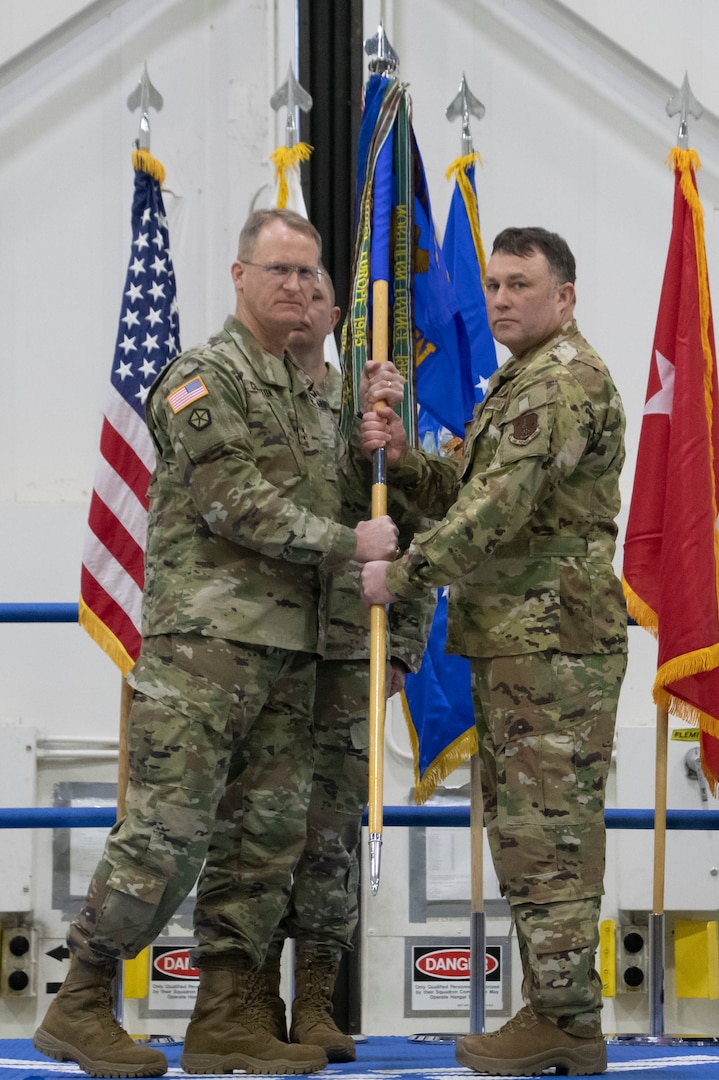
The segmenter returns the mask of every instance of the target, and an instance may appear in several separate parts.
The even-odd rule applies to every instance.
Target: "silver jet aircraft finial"
[[[311,95],[306,91],[296,79],[292,64],[290,63],[286,80],[275,92],[270,99],[270,105],[276,112],[283,106],[287,106],[286,134],[285,145],[289,147],[295,146],[298,140],[297,117],[297,107],[304,112],[310,112],[313,102]]]
[[[369,58],[369,71],[373,74],[379,74],[388,77],[395,75],[399,67],[399,57],[391,45],[384,30],[383,23],[380,22],[377,33],[372,37],[365,40],[364,49]]]
[[[681,86],[667,103],[666,112],[670,117],[679,114],[680,118],[677,140],[677,145],[682,149],[688,149],[689,142],[688,125],[688,116],[690,115],[698,119],[703,114],[703,106],[694,96],[691,90],[687,72]]]
[[[151,83],[145,61],[143,72],[136,88],[127,98],[127,105],[131,112],[139,108],[141,112],[139,131],[136,142],[137,148],[150,151],[150,132],[149,111],[151,107],[158,111],[162,109],[164,103],[162,96]]]

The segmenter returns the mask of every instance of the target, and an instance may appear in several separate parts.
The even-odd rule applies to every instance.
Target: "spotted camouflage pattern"
[[[125,818],[112,829],[80,915],[70,928],[69,946],[90,962],[102,956],[130,958],[157,936],[192,887],[207,859],[198,886],[195,919],[199,943],[196,959],[219,952],[240,950],[259,964],[288,901],[294,867],[304,846],[312,773],[312,713],[315,667],[312,655],[189,635],[166,635],[144,639],[140,658],[128,677],[136,690],[129,718],[129,774]]]
[[[411,597],[426,585],[450,584],[447,651],[469,656],[513,655],[551,648],[577,654],[626,652],[626,611],[621,586],[612,567],[617,529],[614,521],[620,507],[619,476],[624,459],[624,413],[619,395],[604,364],[571,322],[553,341],[520,360],[511,358],[491,376],[487,394],[469,426],[459,475],[452,463],[408,451],[401,466],[391,470],[391,481],[411,488],[422,509],[431,516],[446,515],[436,526],[416,537],[408,554],[387,570],[387,585],[396,596]]]
[[[541,904],[601,895],[603,886],[605,837],[604,820],[605,788],[611,757],[617,703],[626,664],[625,654],[601,654],[573,656],[552,651],[511,657],[472,658],[470,663],[487,832],[501,889],[511,905],[528,901]]]
[[[148,399],[147,420],[157,451],[157,466],[151,482],[143,618],[143,635],[192,632],[248,643],[323,652],[326,623],[324,576],[318,572],[341,564],[353,554],[357,539],[348,524],[341,524],[344,507],[367,498],[365,478],[354,471],[328,404],[294,362],[266,353],[241,323],[229,317],[222,332],[204,346],[182,355],[161,374]],[[208,393],[174,413],[168,398],[181,387],[199,377]]]
[[[295,871],[290,904],[281,925],[280,936],[296,938],[311,945],[321,944],[350,950],[358,918],[359,856],[362,816],[368,797],[369,730],[369,662],[364,660],[325,660],[317,664],[314,724],[314,766],[305,848]]]
[[[351,514],[367,492],[363,469],[354,474],[330,407],[291,358],[278,359],[265,352],[242,325],[232,318],[209,344],[182,355],[159,378],[148,401],[148,424],[158,454],[150,492],[142,653],[129,678],[136,691],[130,715],[130,772],[126,815],[110,835],[82,911],[68,934],[71,948],[89,960],[133,956],[162,930],[201,872],[195,913],[198,963],[216,954],[241,951],[259,965],[289,900],[293,871],[304,847],[313,765],[312,719],[316,653],[323,650],[327,624],[327,574],[355,551]],[[336,523],[346,505],[349,524]]]
[[[608,370],[571,321],[552,341],[520,359],[511,358],[492,376],[486,396],[468,428],[460,469],[410,450],[391,474],[391,482],[413,491],[423,511],[442,520],[415,539],[408,554],[387,570],[387,585],[398,597],[412,597],[428,585],[450,584],[447,650],[469,656],[488,837],[501,890],[511,905],[522,957],[525,997],[536,1008],[576,1034],[596,1035],[600,1028],[601,984],[594,967],[605,860],[604,801],[618,699],[626,664],[626,614],[621,587],[612,567],[620,503],[619,477],[624,458],[624,412]]]
[[[328,631],[324,659],[318,660],[314,720],[314,773],[305,849],[294,875],[291,903],[278,935],[349,950],[358,918],[359,848],[362,815],[368,798],[369,710],[369,611],[360,601],[358,564],[350,563],[332,575],[328,593]],[[419,668],[434,606],[429,596],[391,608],[388,617],[388,651],[414,672]],[[400,526],[400,544],[408,544],[418,514],[400,495],[388,509]],[[337,370],[330,367],[319,388],[337,418],[341,404],[342,378]]]
[[[524,999],[539,1013],[549,1016],[565,1030],[580,1037],[595,1037],[601,1034],[602,982],[595,966],[595,956],[599,940],[598,926],[600,907],[599,898],[591,897],[581,900],[558,902],[546,905],[516,905],[513,909],[514,925],[517,933],[524,974],[522,989]]]

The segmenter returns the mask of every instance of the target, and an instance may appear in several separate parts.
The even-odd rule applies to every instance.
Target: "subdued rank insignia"
[[[528,443],[538,434],[539,428],[539,422],[538,415],[534,412],[525,412],[515,419],[512,423],[513,429],[512,433],[509,437],[510,442],[519,445],[524,445]]]
[[[188,418],[188,422],[195,430],[200,431],[205,429],[211,425],[211,417],[210,410],[206,408],[195,408]]]

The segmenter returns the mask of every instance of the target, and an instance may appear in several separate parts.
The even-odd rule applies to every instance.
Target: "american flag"
[[[169,237],[161,189],[165,173],[163,166],[145,150],[134,151],[135,184],[132,211],[132,242],[110,380],[110,396],[104,415],[100,441],[100,455],[90,507],[88,529],[83,556],[79,610],[79,622],[126,675],[139,654],[141,635],[141,611],[148,502],[147,489],[155,462],[153,446],[145,424],[145,405],[152,383],[168,361],[179,353],[179,323],[174,272],[169,247]]]

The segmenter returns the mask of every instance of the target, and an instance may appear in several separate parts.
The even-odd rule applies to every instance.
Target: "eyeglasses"
[[[302,287],[312,287],[322,279],[324,273],[323,268],[279,263],[260,264],[241,258],[238,262],[258,268],[265,272],[267,276],[278,283],[283,283],[295,272]]]

